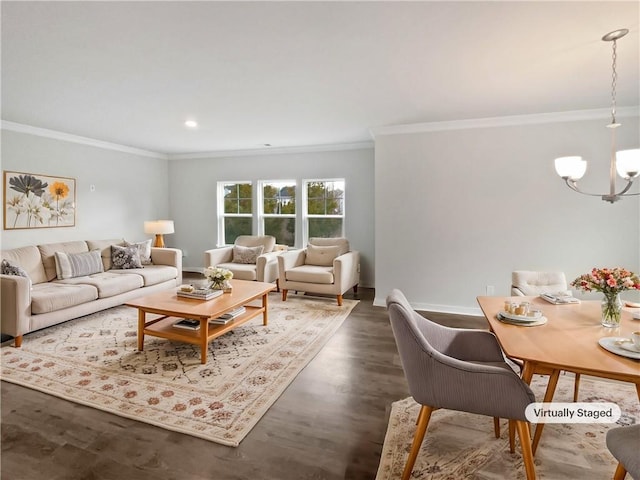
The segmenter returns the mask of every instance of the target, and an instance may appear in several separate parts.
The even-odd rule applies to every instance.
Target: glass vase
[[[620,325],[621,315],[623,303],[618,293],[613,294],[605,294],[601,304],[602,316],[602,325],[605,327],[617,327]]]

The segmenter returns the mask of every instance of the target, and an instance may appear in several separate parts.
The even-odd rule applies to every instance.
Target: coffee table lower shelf
[[[181,316],[172,316],[164,315],[153,320],[139,319],[139,328],[142,321],[144,326],[142,332],[138,331],[138,350],[142,351],[144,346],[144,335],[148,335],[174,341],[178,341],[201,346],[201,363],[205,365],[208,345],[212,340],[228,332],[265,312],[266,308],[262,307],[245,306],[246,312],[223,325],[210,323],[208,318],[196,318]],[[173,324],[183,318],[190,318],[200,321],[200,328],[196,330],[189,330],[173,326]],[[145,312],[140,311],[139,316],[145,317]],[[267,320],[263,318],[263,325],[267,326]]]

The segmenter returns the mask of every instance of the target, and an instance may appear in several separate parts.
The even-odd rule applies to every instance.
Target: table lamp
[[[144,232],[148,234],[155,234],[155,242],[153,246],[156,247],[164,248],[165,244],[163,236],[165,234],[170,234],[174,233],[174,222],[171,220],[156,220],[152,221],[144,221]]]

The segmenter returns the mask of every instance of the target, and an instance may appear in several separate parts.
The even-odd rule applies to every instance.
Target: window
[[[345,183],[343,179],[335,180],[309,180],[304,182],[304,190],[306,194],[306,239],[313,237],[339,237],[344,236],[344,197]]]
[[[261,182],[262,203],[262,226],[265,235],[273,235],[276,239],[276,243],[291,246],[295,246],[296,226],[296,180],[289,180],[287,181],[269,181]]]
[[[223,243],[228,245],[233,244],[237,236],[242,235],[252,235],[253,211],[253,192],[252,183],[248,182],[218,182],[218,188],[219,200],[218,204],[222,211],[218,213],[220,235],[224,240]]]

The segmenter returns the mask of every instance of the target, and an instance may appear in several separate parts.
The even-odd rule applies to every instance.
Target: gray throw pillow
[[[258,256],[262,255],[264,248],[262,245],[254,247],[245,247],[237,245],[234,245],[233,250],[233,263],[248,264],[256,264]]]
[[[142,265],[138,248],[134,246],[130,247],[126,246],[111,245],[112,259],[112,265],[114,269],[129,269],[142,268]]]
[[[12,264],[4,258],[0,264],[0,273],[7,275],[20,276],[27,278],[29,277],[25,270],[21,267],[17,265]]]
[[[152,239],[148,239],[148,240],[140,242],[130,243],[125,241],[123,246],[131,247],[135,247],[138,249],[141,262],[142,265],[152,265],[151,255],[151,251]]]

